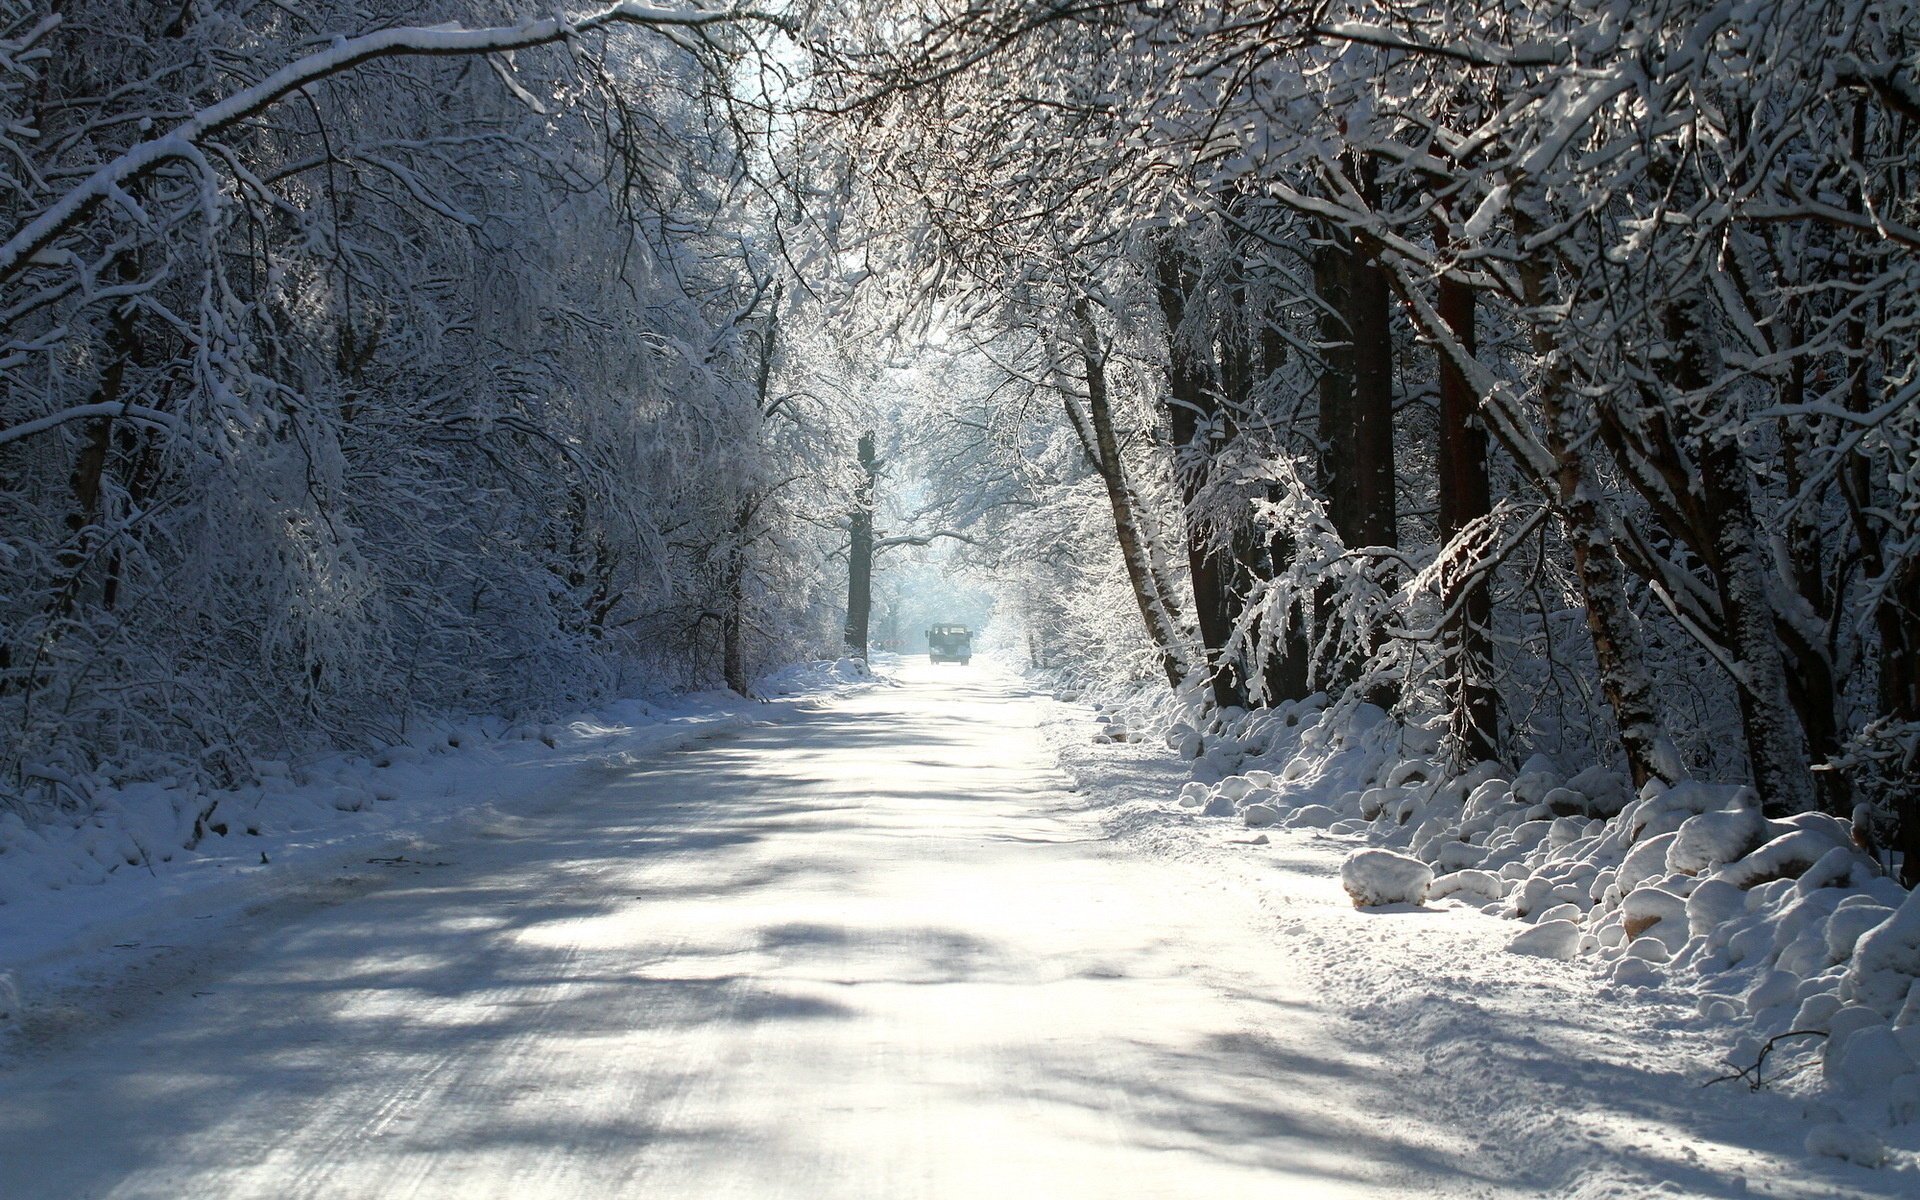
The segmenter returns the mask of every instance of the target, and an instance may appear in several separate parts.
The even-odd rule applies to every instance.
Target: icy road
[[[1714,1049],[1681,1013],[1601,996],[1579,967],[1499,955],[1512,926],[1471,912],[1360,914],[1345,906],[1331,875],[1343,846],[1289,833],[1260,848],[1233,830],[1124,799],[1178,786],[1157,747],[1087,747],[1088,717],[990,669],[907,665],[899,681],[772,724],[598,773],[580,792],[403,862],[363,866],[333,889],[265,905],[218,945],[186,950],[166,978],[120,991],[112,1015],[51,1036],[0,1075],[0,1195],[10,1200],[75,1197],[872,1197],[1291,1197],[1369,1195],[1900,1194],[1904,1181],[1800,1155],[1792,1101],[1696,1087]],[[1080,755],[1067,773],[1046,731]]]

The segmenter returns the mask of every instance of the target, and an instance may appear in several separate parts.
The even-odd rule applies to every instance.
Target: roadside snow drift
[[[1702,1012],[1751,1031],[1732,1057],[1735,1067],[1751,1067],[1775,1035],[1804,1032],[1767,1050],[1776,1079],[1813,1065],[1842,1092],[1886,1098],[1895,1117],[1907,1121],[1920,1094],[1920,905],[1855,844],[1848,822],[1816,812],[1769,819],[1752,789],[1697,781],[1651,782],[1637,793],[1612,772],[1595,767],[1564,776],[1538,756],[1511,775],[1488,763],[1449,779],[1434,760],[1406,753],[1411,735],[1363,704],[1335,728],[1316,702],[1238,715],[1204,733],[1177,726],[1167,740],[1192,761],[1195,781],[1180,789],[1177,807],[1265,827],[1325,831],[1374,843],[1349,857],[1341,878],[1357,906],[1423,902],[1470,906],[1528,923],[1507,945],[1515,955],[1586,960],[1620,986],[1677,989],[1695,995]],[[1812,1140],[1841,1154],[1841,1142],[1824,1134]],[[1873,1157],[1853,1146],[1840,1155],[1854,1162]]]

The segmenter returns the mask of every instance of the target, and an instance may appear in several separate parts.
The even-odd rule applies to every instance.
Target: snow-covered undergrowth
[[[12,1010],[6,994],[49,982],[47,969],[134,936],[127,931],[191,908],[197,918],[228,901],[242,903],[332,871],[343,861],[401,861],[442,832],[489,825],[518,808],[562,792],[580,770],[622,765],[687,742],[780,717],[795,702],[838,695],[883,681],[856,658],[791,666],[757,681],[758,701],[719,691],[626,698],[562,720],[511,722],[494,716],[419,723],[406,739],[375,750],[327,755],[301,762],[255,761],[258,783],[214,792],[169,777],[97,782],[88,804],[59,819],[27,823],[13,811],[0,810],[0,1010]]]
[[[1597,766],[1564,776],[1538,756],[1513,773],[1488,763],[1452,779],[1420,751],[1418,737],[1366,705],[1336,722],[1311,702],[1241,715],[1202,730],[1176,723],[1167,737],[1193,764],[1193,776],[1172,804],[1250,826],[1318,830],[1359,837],[1432,868],[1427,903],[1470,906],[1528,923],[1508,947],[1516,953],[1589,961],[1618,986],[1685,990],[1696,997],[1701,1013],[1748,1032],[1729,1064],[1749,1084],[1821,1079],[1853,1096],[1883,1096],[1896,1123],[1920,1117],[1920,903],[1855,845],[1848,822],[1818,813],[1768,819],[1750,788],[1700,782],[1652,783],[1636,794],[1620,776]],[[1385,881],[1410,892],[1414,881],[1392,880],[1388,866],[1352,872],[1363,892]]]
[[[153,874],[180,858],[272,849],[275,842],[353,820],[399,803],[414,813],[450,799],[458,807],[514,789],[497,774],[520,766],[545,765],[555,754],[613,759],[638,750],[658,750],[665,741],[715,732],[753,715],[759,706],[724,691],[623,699],[565,720],[512,722],[496,717],[419,722],[404,740],[367,752],[331,754],[298,765],[278,760],[255,760],[258,783],[218,792],[165,776],[117,783],[105,779],[90,792],[90,805],[67,814],[68,819],[28,825],[17,813],[0,809],[0,905],[40,890],[100,882],[129,869]],[[833,692],[873,678],[856,658],[793,666],[766,678],[756,690],[766,697]]]

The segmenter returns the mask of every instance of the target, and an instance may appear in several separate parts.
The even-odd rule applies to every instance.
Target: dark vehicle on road
[[[946,661],[958,662],[964,665],[971,661],[970,629],[964,625],[933,625],[927,632],[930,662],[935,663]]]

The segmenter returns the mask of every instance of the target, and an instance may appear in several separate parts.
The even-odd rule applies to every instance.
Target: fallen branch
[[[1764,1076],[1764,1065],[1776,1044],[1787,1039],[1802,1037],[1828,1037],[1827,1032],[1818,1030],[1793,1030],[1770,1037],[1761,1048],[1755,1061],[1751,1066],[1743,1068],[1729,1059],[1725,1064],[1735,1069],[1733,1073],[1705,1081],[1701,1086],[1706,1087],[1719,1083],[1740,1080],[1748,1081],[1749,1091],[1760,1091],[1767,1085]]]

